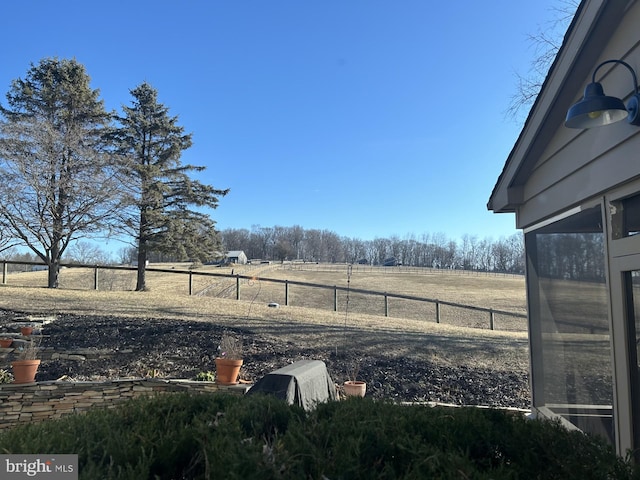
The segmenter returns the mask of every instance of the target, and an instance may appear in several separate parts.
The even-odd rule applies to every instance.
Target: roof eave
[[[488,201],[487,208],[496,213],[513,213],[524,200],[523,186],[547,143],[557,130],[564,124],[565,112],[575,100],[575,92],[579,92],[594,66],[593,62],[604,48],[605,41],[612,34],[610,25],[623,14],[627,7],[628,1],[582,0],[564,38],[563,43],[551,66],[515,144],[510,153]]]

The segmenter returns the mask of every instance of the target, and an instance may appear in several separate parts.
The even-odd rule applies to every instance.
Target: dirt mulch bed
[[[348,373],[356,364],[359,368],[358,378],[367,381],[367,396],[410,402],[439,402],[462,405],[481,405],[505,407],[528,408],[530,395],[526,373],[493,369],[489,366],[477,367],[473,363],[453,365],[414,356],[396,353],[396,349],[363,349],[360,355],[319,346],[311,341],[308,346],[297,338],[289,338],[285,335],[264,335],[248,329],[225,327],[209,322],[149,318],[121,318],[117,317],[59,314],[54,321],[44,326],[41,345],[44,349],[43,360],[37,376],[38,381],[62,379],[74,381],[153,376],[157,377],[193,379],[200,372],[215,370],[214,361],[217,351],[217,345],[223,330],[231,330],[243,338],[244,350],[244,365],[241,372],[242,380],[253,383],[270,372],[298,360],[309,359],[323,360],[337,385],[348,379]],[[15,331],[15,322],[25,314],[0,310],[0,330]],[[78,354],[86,359],[52,359],[59,353]],[[0,361],[0,368],[9,368],[10,355]]]

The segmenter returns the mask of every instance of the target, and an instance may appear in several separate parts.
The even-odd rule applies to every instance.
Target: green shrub
[[[211,382],[215,381],[215,371],[201,371],[203,372],[198,372],[195,377],[196,382],[197,381],[204,381]]]
[[[639,471],[630,463],[620,459],[603,440],[563,429],[558,423],[528,420],[521,416],[490,409],[407,406],[358,398],[318,405],[315,411],[308,413],[270,397],[262,396],[241,397],[217,394],[174,394],[133,400],[111,410],[94,409],[84,414],[38,424],[16,427],[0,434],[0,451],[8,453],[78,453],[81,479],[197,479],[216,478],[239,479],[297,479],[301,478],[358,479],[460,479],[639,479]]]
[[[0,384],[7,383],[12,383],[14,379],[13,374],[7,370],[5,369],[0,369]]]

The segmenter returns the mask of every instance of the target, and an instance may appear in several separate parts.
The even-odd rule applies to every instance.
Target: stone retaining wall
[[[56,381],[38,382],[27,384],[0,384],[0,430],[23,423],[37,422],[61,417],[68,414],[83,412],[95,406],[110,408],[125,400],[143,395],[171,392],[191,392],[198,393],[222,391],[244,395],[250,385],[220,386],[213,382],[205,382],[184,380],[142,379],[143,378],[100,382],[87,381],[83,382]]]

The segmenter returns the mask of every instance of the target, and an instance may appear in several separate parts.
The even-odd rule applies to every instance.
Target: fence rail
[[[436,308],[432,319],[437,323],[442,323],[442,307],[446,306],[486,314],[488,329],[496,330],[495,319],[496,314],[514,319],[527,319],[526,314],[456,303],[437,299],[348,287],[307,282],[260,277],[254,275],[234,274],[162,268],[147,267],[146,272],[152,272],[183,275],[187,276],[188,288],[188,295],[194,295],[194,277],[219,277],[236,282],[234,287],[231,283],[222,290],[225,294],[231,294],[235,289],[235,299],[240,300],[243,280],[246,283],[257,281],[282,285],[285,306],[291,305],[291,286],[326,290],[332,292],[333,302],[332,308],[336,313],[339,309],[339,292],[345,294],[358,294],[383,300],[382,309],[377,315],[391,316],[389,299],[413,301],[431,305]],[[89,269],[93,271],[93,290],[99,290],[100,270],[125,271],[137,271],[137,266],[88,265],[84,264],[68,263],[60,267]],[[20,261],[3,260],[2,279],[2,284],[8,284],[9,265],[17,265],[30,266],[34,269],[41,269],[47,266],[41,263]],[[523,322],[522,330],[526,330],[526,322]]]

